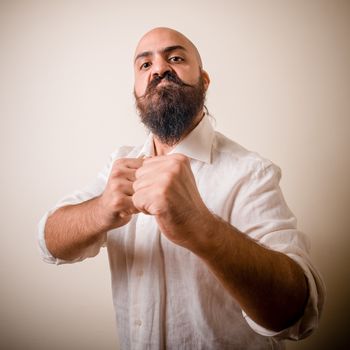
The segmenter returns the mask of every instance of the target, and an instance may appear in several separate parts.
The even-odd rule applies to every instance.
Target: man
[[[280,171],[274,164],[245,149],[213,130],[205,112],[204,101],[210,81],[208,74],[203,70],[201,58],[194,44],[182,34],[169,28],[156,28],[145,34],[137,46],[134,59],[135,79],[134,94],[141,119],[151,132],[143,147],[122,147],[113,154],[110,163],[91,187],[66,198],[41,220],[39,242],[45,260],[54,263],[74,262],[96,255],[103,244],[107,245],[111,268],[113,296],[121,349],[283,349],[283,339],[298,339],[309,335],[317,325],[323,302],[324,285],[308,258],[308,242],[304,235],[296,230],[296,220],[285,203],[279,187]]]

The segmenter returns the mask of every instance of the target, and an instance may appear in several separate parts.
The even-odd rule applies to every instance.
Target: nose
[[[168,62],[162,57],[157,57],[159,58],[155,59],[152,65],[152,75],[153,77],[157,76],[162,77],[168,72],[172,69],[171,68]]]

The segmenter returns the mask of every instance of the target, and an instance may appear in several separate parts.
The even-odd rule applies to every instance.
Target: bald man
[[[324,287],[322,280],[309,259],[307,237],[296,229],[296,220],[284,201],[279,185],[280,171],[273,163],[247,150],[214,130],[208,118],[204,102],[210,79],[195,45],[181,33],[168,28],[155,28],[144,35],[137,46],[134,58],[135,83],[133,88],[140,119],[151,132],[142,147],[121,147],[112,154],[111,161],[89,188],[66,197],[40,221],[39,242],[44,260],[56,264],[76,262],[96,255],[104,244],[108,250],[120,349],[284,349],[283,339],[298,339],[306,337],[316,328],[323,303]]]

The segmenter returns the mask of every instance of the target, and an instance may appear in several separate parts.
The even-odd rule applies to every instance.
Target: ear
[[[202,77],[204,84],[205,90],[206,92],[210,84],[210,79],[209,75],[206,71],[202,69],[201,71]]]

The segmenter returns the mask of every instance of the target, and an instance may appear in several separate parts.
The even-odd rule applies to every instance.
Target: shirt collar
[[[142,148],[137,157],[138,158],[149,157],[153,157],[155,154],[153,139],[153,134],[151,133],[150,132]]]
[[[207,163],[211,163],[211,153],[212,145],[214,137],[214,130],[207,115],[204,116],[198,125],[178,144],[169,152],[169,154],[180,153],[190,158],[198,160]],[[152,133],[150,133],[143,146],[138,156],[139,157],[150,156],[154,156],[155,153]]]

